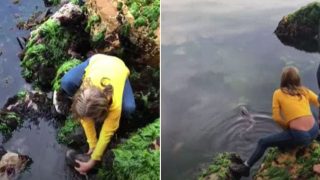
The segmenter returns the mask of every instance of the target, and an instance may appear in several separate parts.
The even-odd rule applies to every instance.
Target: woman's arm
[[[308,98],[309,102],[313,104],[314,106],[319,107],[319,104],[318,97],[312,90],[308,89]]]
[[[283,119],[280,112],[280,103],[279,103],[277,91],[275,91],[273,95],[272,106],[272,117],[274,121],[282,127],[286,127],[285,121]]]
[[[118,129],[119,125],[120,118],[121,112],[121,108],[119,108],[116,110],[110,111],[108,115],[108,116],[104,122],[100,132],[99,139],[95,148],[91,156],[92,161],[93,160],[97,160],[97,161],[101,160],[101,158],[107,146],[115,132]]]
[[[88,145],[89,143],[89,148],[91,149],[95,148],[97,143],[97,139],[95,127],[94,121],[91,119],[83,119],[80,121],[84,129],[87,139]]]

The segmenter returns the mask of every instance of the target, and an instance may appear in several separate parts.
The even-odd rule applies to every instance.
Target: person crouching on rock
[[[285,67],[282,72],[280,88],[274,91],[272,103],[272,117],[274,121],[284,128],[283,132],[270,135],[259,140],[255,150],[248,160],[241,164],[231,164],[230,167],[231,172],[241,176],[249,176],[250,169],[263,155],[267,148],[272,147],[277,147],[280,149],[291,149],[298,146],[307,146],[317,137],[319,128],[312,114],[310,107],[310,102],[317,107],[319,107],[318,97],[313,91],[301,85],[301,82],[298,69],[295,67]]]
[[[79,173],[84,174],[94,167],[97,162],[101,160],[103,154],[111,138],[119,126],[120,117],[122,112],[127,116],[135,111],[135,102],[131,86],[128,79],[129,71],[124,62],[116,57],[100,54],[96,54],[86,61],[73,68],[65,74],[61,80],[61,88],[70,96],[74,95],[71,109],[74,117],[80,121],[85,132],[89,146],[89,151],[86,153],[91,155],[90,161],[84,162],[76,160],[80,167],[74,167]],[[102,122],[102,127],[97,140],[95,124],[97,122]]]

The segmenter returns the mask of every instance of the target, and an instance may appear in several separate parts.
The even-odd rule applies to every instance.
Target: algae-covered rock
[[[235,175],[229,170],[229,165],[230,167],[231,163],[242,163],[241,157],[234,153],[225,152],[225,153],[218,154],[213,160],[207,168],[202,170],[202,173],[198,176],[198,180],[232,180],[239,179],[239,177]]]
[[[74,67],[81,63],[81,61],[77,59],[70,59],[72,60],[65,61],[59,68],[56,73],[55,79],[53,81],[53,90],[58,91],[59,91],[61,87],[60,88],[61,79],[64,75],[67,72]]]
[[[22,124],[22,122],[21,115],[18,114],[14,112],[6,111],[2,110],[1,112],[0,110],[0,132],[4,135],[8,135],[20,125]]]
[[[320,2],[315,2],[307,5],[301,8],[293,13],[283,17],[275,31],[275,33],[280,40],[286,45],[292,46],[298,49],[303,50],[310,52],[319,52],[319,48],[318,43],[319,37],[320,13]]]
[[[33,82],[37,86],[51,89],[51,84],[57,70],[65,61],[69,60],[74,53],[70,53],[70,49],[75,50],[80,49],[80,54],[87,52],[76,47],[87,43],[85,39],[86,37],[81,30],[76,28],[81,25],[81,20],[83,17],[82,9],[77,5],[75,5],[70,3],[65,5],[44,23],[35,30],[31,32],[31,36],[26,46],[25,52],[21,63],[23,76],[28,81]],[[68,25],[72,24],[75,28],[69,28],[63,25]]]
[[[19,92],[14,96],[9,98],[3,107],[0,111],[0,131],[5,137],[9,137],[13,131],[17,129],[18,127],[22,125],[23,121],[27,119],[32,120],[37,120],[40,118],[51,118],[54,116],[51,112],[51,105],[50,101],[45,93],[38,91],[33,91],[29,92],[24,90]]]
[[[21,178],[19,177],[22,172],[28,169],[28,168],[32,162],[32,160],[29,156],[20,154],[18,153],[7,151],[1,146],[0,149],[0,170],[1,168],[0,175],[0,179],[5,180],[13,180]]]
[[[58,130],[57,137],[58,142],[66,145],[74,147],[78,147],[82,146],[86,144],[86,138],[79,121],[74,120],[70,115],[65,121],[63,126]]]
[[[93,22],[89,19],[97,19],[92,17],[100,16],[99,20],[89,24],[91,36],[97,39],[103,40],[104,45],[101,46],[101,40],[99,43],[99,48],[101,52],[108,54],[114,54],[121,57],[127,61],[132,61],[150,65],[154,67],[159,67],[159,59],[160,55],[159,50],[160,49],[159,32],[160,0],[143,1],[138,0],[134,1],[130,0],[87,0],[86,4],[88,11],[88,22]]]
[[[319,142],[315,141],[307,147],[303,148],[297,148],[287,152],[281,152],[276,148],[272,148],[268,150],[258,171],[254,177],[254,179],[260,180],[269,179],[295,179],[318,179],[320,178],[317,174],[313,172],[313,165],[320,163],[320,146]]]
[[[160,136],[160,120],[158,119],[149,125],[139,130],[135,133],[125,142],[112,150],[114,154],[113,164],[111,170],[104,167],[100,168],[97,175],[97,179],[108,179],[131,180],[140,179],[144,180],[155,179],[153,180],[159,179],[160,173],[160,150],[150,148],[150,144]]]
[[[55,116],[56,115],[51,112],[52,107],[51,109],[52,102],[51,104],[51,99],[48,98],[46,93],[39,91],[20,91],[14,96],[9,98],[5,104],[3,108],[4,111],[7,111],[14,112],[20,115],[21,119],[25,119],[36,120],[40,118],[45,118],[49,119]]]
[[[144,66],[140,68],[132,69],[129,78],[133,89],[137,108],[134,114],[132,119],[143,121],[147,119],[151,120],[159,117],[160,91],[159,92],[160,86],[160,72],[159,68],[155,68],[148,66]]]

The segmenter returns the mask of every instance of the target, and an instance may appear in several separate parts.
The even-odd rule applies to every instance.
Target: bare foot
[[[320,174],[320,164],[317,164],[313,166],[313,171],[319,174]]]

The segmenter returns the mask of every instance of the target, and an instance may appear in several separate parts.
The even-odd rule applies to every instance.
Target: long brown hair
[[[85,79],[81,86],[74,96],[72,106],[71,108],[72,112],[74,118],[78,119],[85,118],[89,118],[99,122],[103,121],[107,116],[108,112],[108,111],[112,103],[113,89],[114,88],[110,85],[104,85],[102,90],[91,83],[90,79]]]
[[[298,96],[301,98],[304,93],[304,88],[301,83],[301,79],[299,74],[299,70],[296,67],[292,66],[288,66],[283,69],[281,77],[281,82],[280,87],[281,91],[292,96]]]

